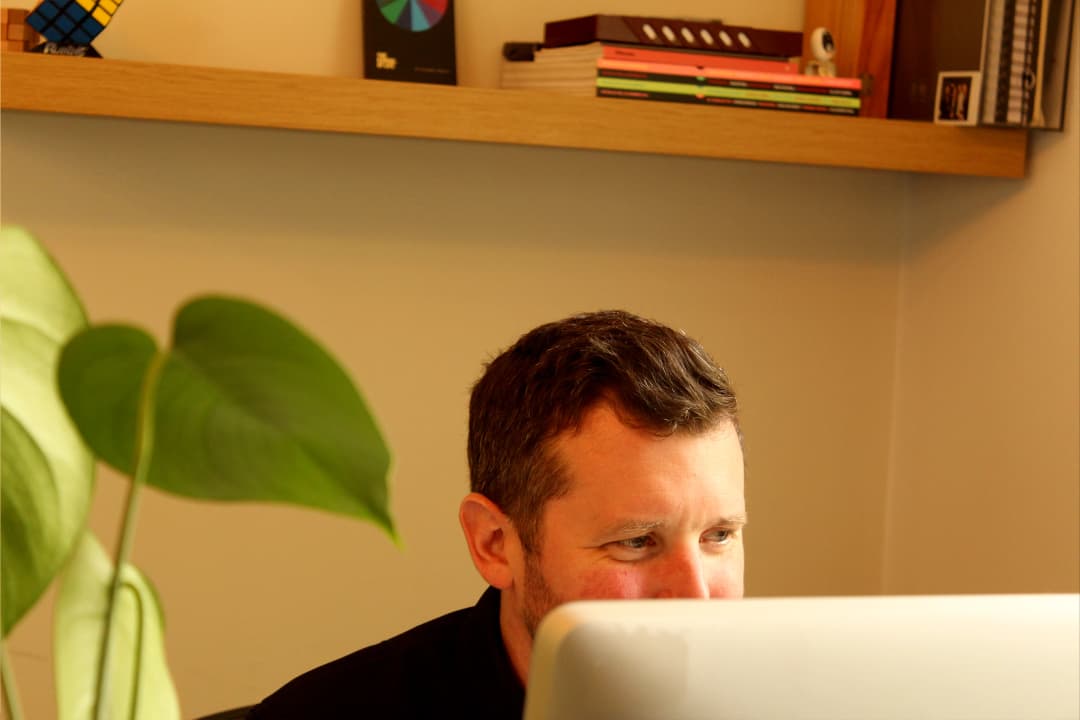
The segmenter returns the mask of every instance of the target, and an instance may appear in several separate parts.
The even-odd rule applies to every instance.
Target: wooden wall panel
[[[883,118],[887,116],[896,5],[896,0],[806,0],[804,19],[804,61],[813,59],[808,46],[812,30],[823,25],[832,33],[836,46],[835,62],[838,76],[854,77],[863,76],[870,93],[863,98],[862,116]]]

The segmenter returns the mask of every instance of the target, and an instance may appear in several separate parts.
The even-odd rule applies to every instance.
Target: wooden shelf
[[[4,52],[0,70],[0,105],[2,109],[126,118],[484,142],[935,173],[1011,177],[1024,177],[1028,134],[1025,130],[944,127],[926,123],[697,106],[668,103],[586,98],[534,92],[440,86]]]

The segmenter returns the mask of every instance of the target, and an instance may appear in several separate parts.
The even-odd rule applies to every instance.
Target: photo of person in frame
[[[978,123],[980,109],[978,99],[982,74],[975,72],[941,72],[938,81],[936,109],[934,121],[938,123],[960,125],[974,125]]]

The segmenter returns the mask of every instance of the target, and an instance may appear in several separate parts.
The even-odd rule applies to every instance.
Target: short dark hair
[[[624,311],[601,311],[576,315],[535,328],[490,362],[473,388],[470,403],[468,443],[471,489],[491,499],[513,522],[527,551],[536,547],[544,503],[567,492],[569,483],[556,457],[550,451],[551,440],[563,432],[578,429],[586,412],[602,401],[610,402],[626,423],[666,436],[677,432],[704,433],[729,420],[738,432],[737,402],[726,374],[699,344],[684,333]]]

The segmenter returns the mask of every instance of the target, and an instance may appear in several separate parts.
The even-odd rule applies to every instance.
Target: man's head
[[[475,564],[489,583],[503,590],[502,632],[520,673],[527,660],[532,635],[542,615],[560,602],[589,597],[737,596],[742,594],[741,529],[745,519],[736,399],[726,376],[696,341],[675,330],[627,313],[610,311],[578,315],[533,329],[491,362],[473,390],[470,408],[468,451],[473,492],[462,502],[461,519]]]
[[[587,412],[602,401],[614,408],[626,424],[660,435],[703,433],[727,421],[738,427],[736,399],[726,375],[695,340],[666,326],[620,311],[604,311],[573,316],[532,330],[488,364],[486,371],[473,388],[470,406],[468,448],[472,490],[491,499],[513,521],[527,549],[535,550],[541,512],[547,501],[566,492],[568,478],[551,446],[556,436],[578,429]]]

